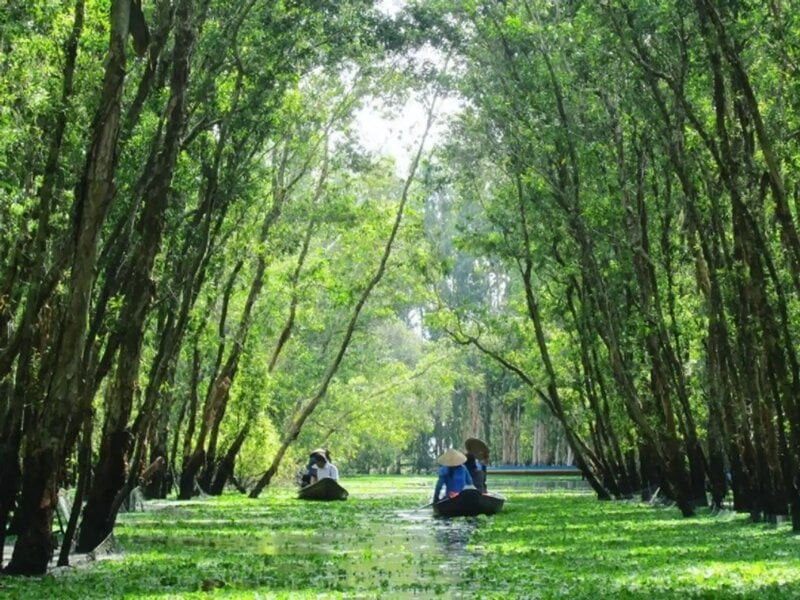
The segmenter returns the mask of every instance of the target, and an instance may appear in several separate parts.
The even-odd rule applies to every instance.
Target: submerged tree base
[[[700,511],[697,519],[683,520],[676,509],[653,508],[637,502],[598,502],[589,489],[533,489],[541,482],[495,477],[491,484],[509,498],[503,512],[491,518],[435,520],[429,508],[417,509],[428,500],[432,479],[417,477],[362,477],[346,479],[352,497],[345,503],[307,504],[294,499],[294,488],[275,488],[258,503],[237,494],[185,502],[149,502],[148,512],[122,514],[116,533],[125,551],[124,558],[39,578],[0,578],[0,596],[18,598],[105,598],[109,597],[204,598],[210,593],[229,598],[445,597],[618,598],[752,597],[779,598],[800,596],[800,557],[790,525],[772,526],[748,524],[746,515]]]

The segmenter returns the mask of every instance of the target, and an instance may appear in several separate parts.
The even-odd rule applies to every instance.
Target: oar
[[[433,501],[423,506],[421,506],[414,510],[420,510],[425,509],[430,507],[436,503],[436,501]]]

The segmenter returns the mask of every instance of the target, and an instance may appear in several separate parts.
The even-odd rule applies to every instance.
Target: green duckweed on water
[[[437,520],[423,506],[429,499],[431,479],[416,477],[360,477],[345,482],[351,494],[347,502],[312,503],[295,500],[292,488],[276,488],[257,501],[236,494],[185,502],[167,501],[149,503],[145,512],[122,515],[115,535],[125,552],[120,558],[104,560],[37,578],[0,578],[0,598],[399,598],[410,597],[557,598],[800,598],[800,536],[793,536],[788,525],[776,527],[750,524],[744,516],[681,518],[676,510],[625,502],[599,502],[584,489],[546,489],[531,480],[496,480],[492,483],[508,496],[504,512],[489,518]]]

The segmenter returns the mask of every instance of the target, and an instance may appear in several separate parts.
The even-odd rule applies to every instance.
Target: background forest
[[[277,476],[291,478],[310,447],[329,446],[343,471],[426,470],[440,451],[472,435],[488,441],[494,462],[575,462],[601,499],[662,490],[689,517],[697,506],[729,502],[756,520],[789,517],[800,531],[800,363],[797,356],[800,301],[798,149],[800,21],[788,2],[753,5],[732,0],[654,1],[423,1],[399,8],[361,0],[306,2],[287,0],[32,0],[0,6],[0,551],[9,530],[17,540],[5,573],[43,573],[54,550],[50,533],[59,487],[75,488],[76,502],[63,548],[90,551],[112,531],[119,508],[148,465],[148,496],[220,494],[229,483],[256,497]],[[366,110],[402,116],[409,99],[418,99],[426,114],[403,164],[368,147],[359,117]],[[455,98],[460,109],[429,137],[443,98]]]

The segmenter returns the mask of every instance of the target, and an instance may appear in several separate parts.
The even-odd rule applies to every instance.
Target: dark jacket
[[[473,484],[481,493],[486,493],[487,489],[486,482],[486,476],[487,466],[478,461],[474,457],[470,457],[465,464],[465,466],[469,472],[473,482]]]

